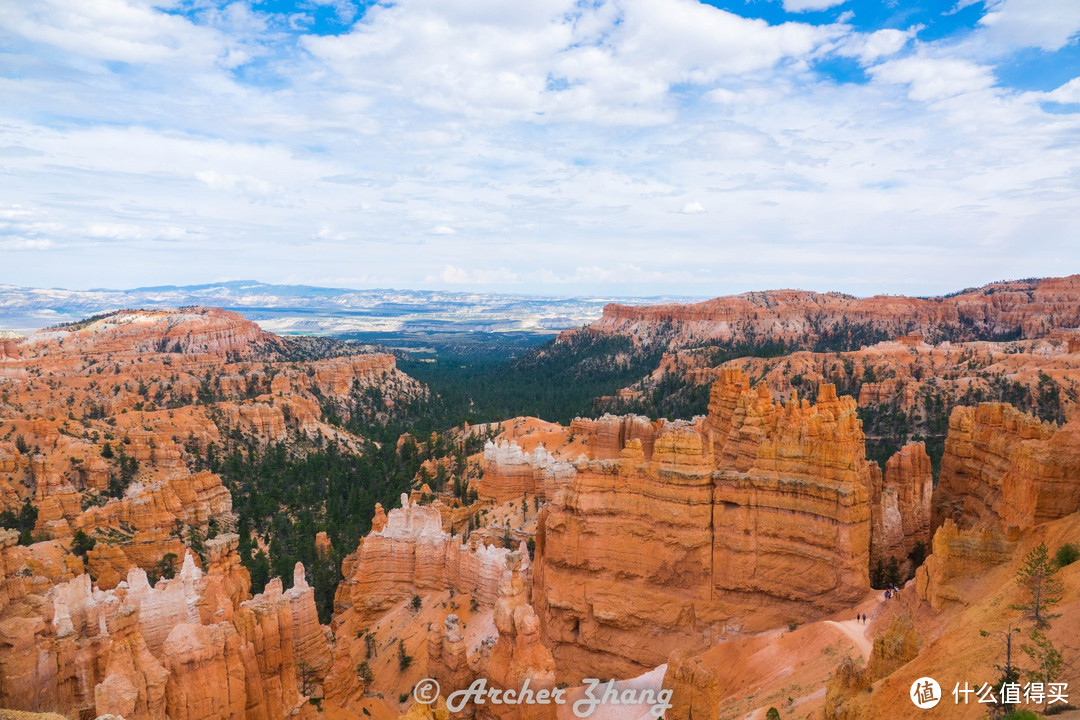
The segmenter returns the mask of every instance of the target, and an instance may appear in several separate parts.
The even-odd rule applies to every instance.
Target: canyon
[[[1052,551],[1080,540],[1080,416],[1075,411],[1080,370],[1077,276],[994,285],[944,298],[867,298],[779,291],[679,306],[605,309],[604,317],[582,332],[665,346],[660,368],[624,397],[674,374],[709,389],[703,414],[681,419],[610,413],[559,423],[527,417],[382,437],[377,430],[431,398],[430,390],[398,369],[393,355],[273,335],[235,313],[207,308],[124,311],[3,341],[0,359],[0,503],[6,528],[0,535],[0,707],[79,718],[379,718],[553,719],[567,717],[567,707],[479,704],[457,713],[413,700],[412,689],[425,677],[439,681],[443,698],[480,680],[497,689],[561,689],[581,698],[583,678],[612,678],[625,688],[671,689],[673,720],[762,717],[771,705],[787,718],[909,718],[908,688],[920,676],[992,679],[996,648],[979,634],[1019,622],[1002,609],[1021,600],[1015,574],[1041,542]],[[378,452],[409,468],[408,487],[371,503],[362,534],[345,547],[333,526],[310,534],[311,557],[255,584],[255,557],[281,553],[274,519],[247,518],[251,492],[237,466],[279,453],[291,462],[328,451],[368,463]],[[1062,599],[1048,636],[1067,661],[1060,679],[1077,682],[1080,563],[1061,566]],[[873,342],[840,351],[789,350],[779,357],[738,357],[713,364],[703,346],[772,340],[797,345],[861,333]],[[924,420],[945,413],[937,436],[906,432],[892,445],[871,434],[893,410]],[[650,708],[639,707],[599,710],[597,717],[645,719]],[[1000,401],[995,391],[1020,387],[1033,408]],[[955,706],[955,717],[974,720],[985,707]],[[333,599],[320,620],[320,589],[328,586]]]

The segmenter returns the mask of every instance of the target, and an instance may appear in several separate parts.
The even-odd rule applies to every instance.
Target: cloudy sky
[[[927,294],[1005,278],[1080,273],[1080,1],[1070,0],[408,0],[380,3],[341,0],[0,0],[0,283],[85,288],[251,279],[349,287],[464,288],[539,294],[710,295],[776,287]]]

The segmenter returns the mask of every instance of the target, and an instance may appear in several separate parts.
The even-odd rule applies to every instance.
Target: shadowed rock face
[[[930,460],[922,443],[914,443],[904,447],[887,461],[883,479],[874,467],[871,503],[872,526],[870,556],[871,568],[880,562],[885,565],[895,557],[902,567],[918,542],[922,543],[925,552],[929,552],[933,480]]]
[[[775,403],[764,388],[752,389],[746,377],[735,371],[724,374],[713,388],[709,416],[696,422],[661,423],[648,461],[637,438],[626,443],[615,460],[578,460],[573,478],[554,494],[539,531],[534,600],[562,678],[592,676],[630,676],[665,662],[672,649],[701,647],[737,627],[768,626],[835,610],[862,596],[868,588],[870,497],[874,468],[865,460],[864,441],[853,398],[837,398],[831,386],[823,386],[816,405],[796,399],[786,405]]]
[[[1002,403],[983,403],[976,407],[958,407],[952,413],[940,478],[934,501],[934,528],[939,527],[950,518],[962,528],[970,528],[981,522],[1001,523],[1008,528],[1020,530],[1070,514],[1080,508],[1080,413],[1060,428]]]

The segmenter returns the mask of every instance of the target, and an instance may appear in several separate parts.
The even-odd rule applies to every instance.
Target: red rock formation
[[[960,587],[964,579],[978,576],[989,568],[1010,560],[1012,545],[994,525],[984,524],[965,530],[960,530],[951,518],[947,518],[942,526],[935,532],[932,543],[931,554],[916,572],[916,590],[918,597],[931,605],[937,611],[952,603],[966,603],[965,595]]]
[[[786,604],[789,612],[805,612],[812,607],[831,612],[861,597],[868,587],[869,535],[869,493],[873,468],[865,458],[864,441],[853,398],[837,398],[832,386],[823,385],[816,406],[794,399],[785,406],[761,415],[763,396],[747,390],[726,431],[721,421],[714,425],[716,436],[727,436],[730,442],[723,444],[723,458],[733,457],[735,468],[720,467],[714,495],[714,533],[712,571],[716,588],[726,591],[730,603],[749,605]],[[753,463],[743,472],[745,432],[740,423],[743,419],[764,421],[750,426],[753,434],[764,432]]]
[[[872,474],[870,563],[872,567],[879,562],[886,566],[893,556],[903,565],[918,543],[922,543],[925,550],[929,552],[933,482],[930,459],[922,442],[905,446],[887,461],[884,478],[876,471]]]
[[[228,405],[226,409],[231,424],[240,426],[254,432],[256,436],[269,442],[275,442],[283,440],[286,436],[286,426],[285,419],[282,409],[266,403],[254,403],[241,405]]]
[[[706,342],[746,342],[760,337],[806,345],[850,325],[863,329],[866,333],[896,337],[913,330],[931,339],[976,339],[975,332],[993,336],[1019,333],[1026,338],[1039,336],[1058,328],[1080,327],[1080,274],[1069,277],[995,284],[949,297],[924,299],[896,296],[854,297],[849,295],[788,290],[749,293],[685,305],[633,306],[610,304],[604,307],[603,316],[585,329],[589,332],[625,335],[643,343],[659,342],[671,348]]]
[[[555,688],[555,662],[551,652],[541,641],[540,621],[529,601],[521,572],[521,557],[520,553],[511,553],[507,560],[508,573],[506,581],[500,589],[500,598],[496,604],[494,617],[499,636],[487,662],[484,674],[489,678],[494,687],[504,689],[520,689],[527,682],[534,691]],[[480,718],[527,719],[554,718],[556,708],[552,705],[518,705],[512,706],[480,708]]]
[[[347,572],[335,595],[335,628],[342,622],[347,611],[351,621],[361,626],[399,602],[421,592],[453,588],[457,591],[471,593],[490,608],[496,601],[509,550],[488,545],[475,550],[463,544],[461,536],[452,536],[443,531],[441,517],[436,507],[411,504],[407,495],[401,495],[402,507],[391,511],[383,528],[372,532],[363,539],[354,557],[347,558],[342,568]]]
[[[16,338],[4,337],[0,337],[0,361],[12,359],[17,359],[19,356],[18,342]]]
[[[649,462],[636,442],[626,447],[618,460],[578,461],[574,477],[541,514],[533,599],[562,678],[631,676],[663,663],[675,648],[696,649],[734,627],[764,627],[835,610],[856,600],[868,589],[871,465],[867,462],[854,399],[837,398],[830,385],[823,387],[816,406],[796,400],[780,407],[763,388],[751,389],[746,378],[732,370],[714,385],[709,416],[701,423],[662,423]]]
[[[101,588],[108,589],[114,587],[126,573],[128,568],[135,566],[151,571],[166,554],[171,553],[178,558],[184,555],[184,545],[175,533],[178,526],[195,526],[205,533],[212,518],[227,524],[232,508],[231,497],[218,476],[209,472],[201,472],[194,475],[177,477],[145,485],[138,483],[131,486],[122,498],[111,500],[102,507],[93,507],[76,515],[71,522],[72,528],[90,531],[106,528],[134,533],[120,544],[98,545],[88,555],[91,569]]]
[[[516,443],[503,441],[497,444],[489,440],[484,447],[484,472],[477,485],[477,491],[480,498],[497,504],[527,496],[532,497],[539,496],[542,501],[554,496],[557,489],[566,483],[573,473],[573,467],[566,462],[557,460],[540,444],[530,453],[524,453]]]
[[[235,628],[227,624],[206,626],[194,624],[180,624],[172,628],[163,648],[164,665],[169,677],[166,689],[166,710],[169,720],[201,720],[205,718],[244,718],[247,701],[246,672],[240,648],[240,642]]]
[[[316,554],[321,558],[328,558],[333,550],[333,546],[326,532],[324,531],[319,531],[316,535],[315,544]]]
[[[430,632],[428,644],[428,668],[431,675],[447,693],[468,687],[475,677],[475,673],[470,666],[468,655],[459,617],[455,614],[449,614],[441,627],[433,627]]]
[[[297,682],[301,662],[320,671],[329,665],[329,646],[324,630],[317,624],[313,593],[298,571],[294,589],[282,594],[280,580],[271,581],[266,592],[248,601],[248,580],[235,555],[237,536],[228,534],[207,542],[208,572],[201,572],[188,554],[179,575],[151,587],[142,569],[131,568],[126,581],[110,592],[93,587],[87,574],[64,582],[23,573],[31,549],[4,544],[0,551],[5,601],[0,610],[0,705],[31,710],[58,709],[68,713],[121,714],[130,720],[158,720],[163,718],[282,720],[302,704]]]
[[[16,533],[0,532],[0,707],[61,710],[73,717],[110,713],[134,720],[166,718],[272,720],[313,714],[300,694],[316,694],[332,663],[328,630],[319,625],[312,591],[300,566],[287,593],[273,580],[261,596],[250,596],[250,579],[237,554],[238,536],[225,534],[204,542],[203,569],[183,544],[197,532],[233,527],[232,500],[218,475],[189,469],[186,461],[230,442],[237,433],[266,444],[318,433],[355,447],[356,437],[321,422],[321,405],[331,401],[344,414],[365,406],[358,391],[378,386],[384,393],[383,411],[404,396],[424,392],[422,386],[396,370],[392,356],[363,355],[310,362],[283,361],[291,345],[231,312],[194,308],[177,311],[124,311],[71,326],[39,332],[4,347],[0,376],[6,394],[0,412],[7,436],[0,443],[0,509],[17,510],[28,497],[39,509],[36,531],[56,539],[16,547]],[[68,551],[77,530],[98,541],[84,561]],[[461,553],[460,576],[480,582],[480,564]],[[175,577],[151,583],[171,556]],[[324,535],[319,545],[324,554],[331,550]]]
[[[1001,522],[1007,527],[1022,529],[1075,512],[1080,506],[1080,414],[1060,429],[1003,403],[984,403],[975,408],[959,407],[952,412],[939,483],[934,500],[934,525],[939,527],[946,518],[952,518],[961,528],[969,528],[980,522]]]
[[[294,569],[293,586],[284,594],[290,608],[294,655],[297,666],[303,666],[311,675],[312,679],[320,681],[325,678],[332,664],[331,647],[324,629],[319,623],[314,596],[314,590],[306,581],[304,566],[298,562]]]
[[[571,435],[582,437],[587,448],[590,459],[616,459],[629,442],[635,439],[640,440],[646,459],[651,459],[654,441],[657,435],[657,429],[648,418],[637,415],[618,416],[607,414],[598,419],[575,418],[570,424]]]
[[[139,630],[139,616],[136,607],[125,605],[109,615],[107,621],[107,632],[111,640],[103,657],[105,678],[94,689],[94,710],[100,714],[114,714],[126,718],[163,718],[165,714],[165,691],[167,672],[160,662],[149,650]]]
[[[389,354],[372,354],[367,355],[333,358],[312,363],[314,385],[324,394],[347,395],[356,388],[361,389],[381,384],[396,368],[395,358]]]
[[[61,328],[36,332],[21,340],[19,346],[22,356],[39,356],[63,348],[64,353],[78,353],[84,356],[134,353],[179,353],[193,355],[212,355],[248,358],[279,349],[277,337],[265,332],[239,314],[214,308],[189,308],[180,311],[160,310],[122,310],[97,320]]]

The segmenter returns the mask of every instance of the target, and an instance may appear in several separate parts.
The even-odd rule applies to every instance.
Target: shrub
[[[411,664],[413,660],[412,656],[408,655],[405,648],[403,640],[398,640],[398,655],[399,669],[402,671],[406,670]]]
[[[1058,567],[1064,567],[1073,563],[1080,559],[1080,549],[1074,543],[1067,543],[1058,548],[1055,555],[1055,561]]]
[[[366,685],[370,685],[373,681],[374,677],[373,672],[368,662],[364,661],[357,665],[356,670],[357,675]]]
[[[1031,711],[1027,710],[1018,710],[1006,716],[1004,720],[1038,720],[1038,715]]]

